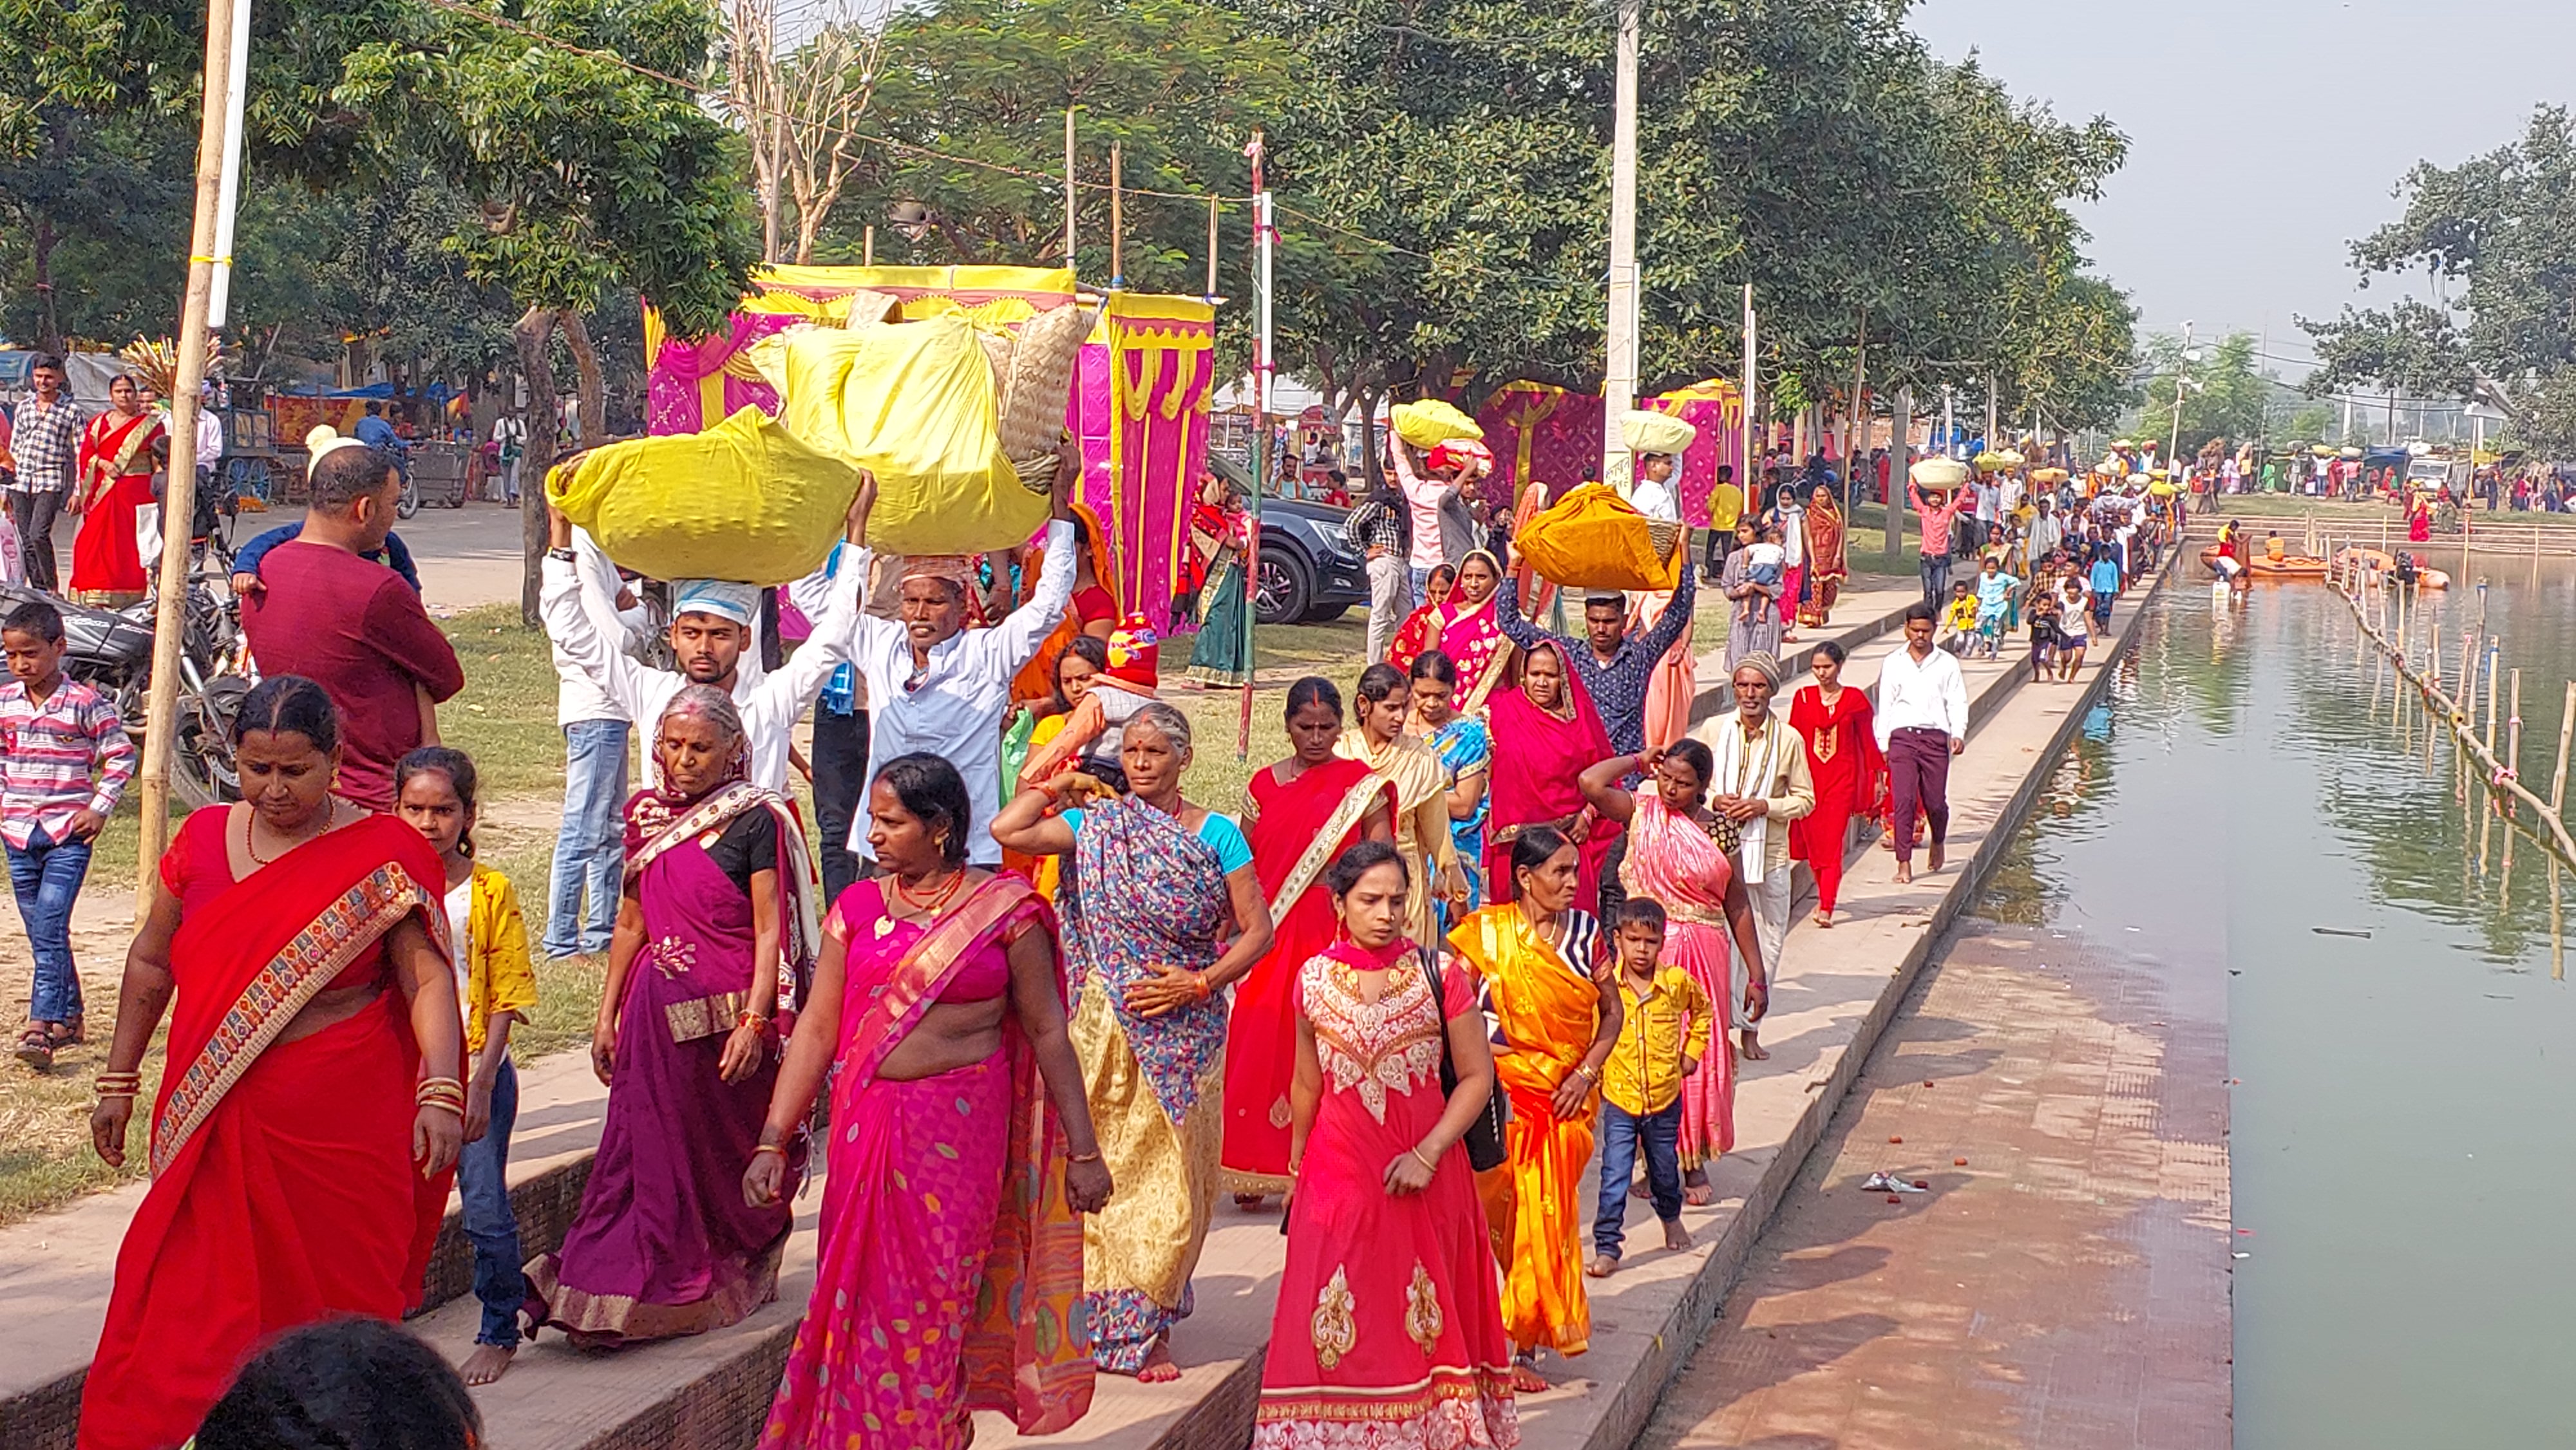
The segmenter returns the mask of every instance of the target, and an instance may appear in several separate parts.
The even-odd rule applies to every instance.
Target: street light
[[[2177,368],[2177,381],[2166,466],[2170,471],[2178,465],[2180,415],[2184,396],[2187,366],[2199,361],[2199,353],[2191,346],[2194,323],[2187,319],[2183,326],[2183,344]]]

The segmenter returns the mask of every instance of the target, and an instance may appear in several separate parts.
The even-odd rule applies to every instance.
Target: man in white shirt
[[[758,587],[712,580],[674,581],[669,641],[681,668],[678,672],[650,668],[622,654],[596,626],[583,602],[570,522],[550,509],[551,548],[543,565],[539,612],[558,655],[583,673],[643,732],[648,743],[669,700],[689,683],[714,684],[732,694],[742,718],[750,753],[748,777],[753,784],[785,795],[794,727],[836,665],[845,662],[862,570],[836,577],[813,634],[781,670],[763,675],[745,663],[760,612]],[[873,480],[864,478],[848,524],[852,536],[862,533],[875,493]]]
[[[1082,467],[1069,442],[1060,446],[1042,571],[1032,597],[991,628],[963,629],[971,576],[970,560],[955,555],[906,558],[898,584],[901,602],[896,620],[854,611],[833,636],[820,620],[807,650],[832,637],[851,661],[871,703],[868,788],[887,761],[915,752],[939,755],[955,766],[967,789],[972,812],[967,859],[978,865],[998,865],[1002,854],[989,829],[1000,804],[1000,744],[1012,679],[1066,615],[1076,575],[1069,492]],[[873,862],[865,787],[847,847],[855,855]],[[855,558],[845,555],[841,570],[853,579],[868,577],[873,557],[863,549]]]
[[[1931,606],[1919,602],[1906,610],[1903,628],[1906,647],[1887,658],[1877,686],[1875,729],[1890,772],[1897,884],[1912,881],[1911,858],[1918,811],[1930,824],[1929,870],[1938,872],[1944,865],[1948,813],[1946,787],[1950,759],[1965,750],[1969,708],[1962,674],[1956,658],[1934,647],[1936,617]]]
[[[558,723],[567,747],[564,810],[550,873],[547,924],[541,946],[548,960],[607,951],[618,907],[623,856],[621,814],[627,793],[630,722],[624,710],[560,644],[549,643],[558,678]],[[620,655],[631,655],[648,634],[646,613],[627,591],[614,566],[585,530],[572,530],[578,603],[598,636]]]

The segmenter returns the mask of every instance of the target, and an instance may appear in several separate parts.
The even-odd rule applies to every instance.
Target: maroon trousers
[[[1928,821],[1931,842],[1945,843],[1949,815],[1946,797],[1947,776],[1951,759],[1949,737],[1940,730],[1927,728],[1901,728],[1893,731],[1885,754],[1891,779],[1891,812],[1895,826],[1894,852],[1899,865],[1910,865],[1917,812]]]

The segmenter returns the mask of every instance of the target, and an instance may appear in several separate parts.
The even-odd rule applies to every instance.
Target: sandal
[[[60,1024],[31,1021],[23,1031],[14,1053],[22,1062],[39,1071],[49,1070],[53,1065],[55,1033],[60,1030]]]

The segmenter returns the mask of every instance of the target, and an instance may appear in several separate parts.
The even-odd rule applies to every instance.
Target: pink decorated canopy
[[[1525,478],[1540,481],[1551,501],[1572,487],[1599,475],[1605,439],[1604,399],[1526,380],[1504,384],[1487,398],[1477,417],[1497,463],[1487,482],[1490,502],[1507,510]],[[1740,396],[1733,385],[1722,380],[1711,380],[1639,401],[1640,408],[1676,414],[1698,427],[1698,437],[1684,455],[1677,485],[1686,522],[1703,527],[1708,523],[1708,497],[1720,465],[1735,467],[1738,481],[1743,481]]]

